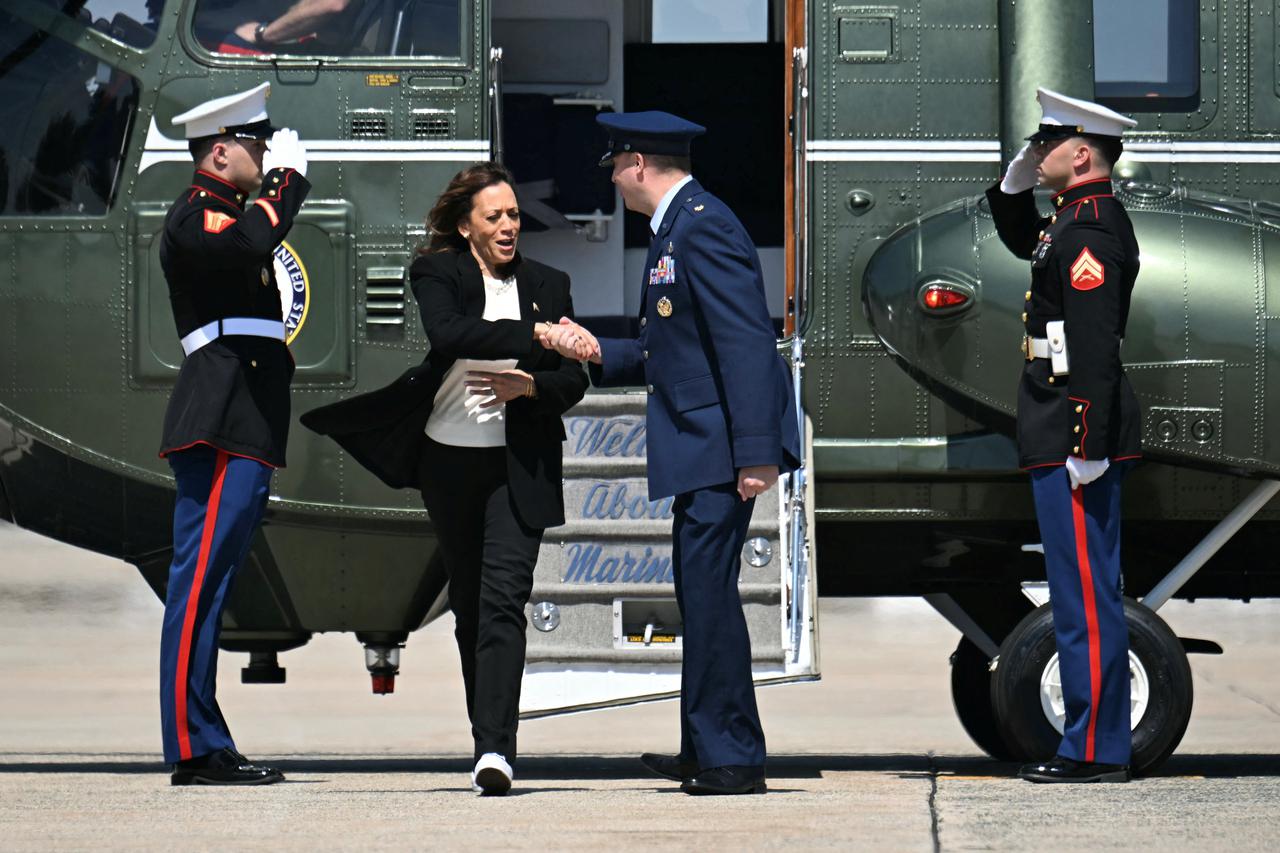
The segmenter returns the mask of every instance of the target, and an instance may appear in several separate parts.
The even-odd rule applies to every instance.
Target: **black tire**
[[[962,638],[951,658],[951,692],[957,716],[963,728],[977,746],[994,759],[1002,761],[1012,761],[1016,758],[1001,736],[991,702],[991,684],[990,659],[976,645],[966,638]]]
[[[1189,663],[1180,640],[1154,612],[1128,597],[1124,601],[1131,650],[1146,671],[1150,692],[1147,708],[1133,731],[1133,754],[1131,766],[1135,773],[1148,773],[1172,755],[1187,730],[1193,703],[1193,686]],[[991,679],[991,704],[1000,734],[1017,761],[1035,761],[1053,757],[1062,738],[1045,714],[1040,701],[1040,680],[1056,649],[1050,605],[1045,604],[1026,616],[1002,643],[999,663]]]

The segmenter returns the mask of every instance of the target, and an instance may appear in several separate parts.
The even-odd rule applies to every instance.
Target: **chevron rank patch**
[[[1085,291],[1101,286],[1104,282],[1105,272],[1103,266],[1086,247],[1080,253],[1070,267],[1071,283],[1075,289]]]
[[[229,227],[236,221],[234,217],[222,212],[210,210],[205,210],[204,215],[204,231],[217,234]]]

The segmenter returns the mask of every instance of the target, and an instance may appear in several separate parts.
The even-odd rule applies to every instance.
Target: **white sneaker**
[[[472,790],[484,796],[501,796],[507,794],[510,789],[514,775],[511,767],[503,755],[495,753],[484,753],[476,764],[472,774]]]

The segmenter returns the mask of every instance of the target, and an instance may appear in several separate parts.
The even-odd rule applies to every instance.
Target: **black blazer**
[[[517,398],[506,403],[506,448],[509,486],[521,519],[532,528],[544,528],[564,524],[562,473],[563,414],[583,397],[589,381],[580,364],[545,349],[532,337],[535,322],[557,322],[561,316],[573,317],[569,277],[564,272],[517,255],[514,261],[521,320],[483,321],[485,296],[480,267],[469,251],[420,255],[411,266],[411,284],[431,347],[424,361],[383,388],[309,411],[300,418],[304,427],[333,438],[358,461],[393,488],[418,487],[418,467],[425,427],[444,375],[457,359],[518,358],[517,367],[533,375],[539,395],[535,398]]]

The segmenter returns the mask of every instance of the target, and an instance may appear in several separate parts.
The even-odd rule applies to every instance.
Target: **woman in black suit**
[[[419,487],[443,553],[475,747],[474,789],[483,794],[506,794],[513,776],[519,699],[525,652],[525,610],[544,529],[565,523],[561,477],[564,431],[561,416],[583,397],[589,380],[578,362],[560,357],[550,343],[569,328],[556,321],[574,317],[567,274],[517,254],[520,219],[510,174],[500,164],[479,163],[456,174],[427,217],[431,238],[411,266],[411,282],[431,349],[423,363],[386,388],[309,413],[302,423],[336,440],[390,485]]]

